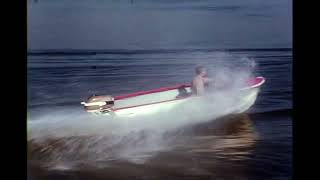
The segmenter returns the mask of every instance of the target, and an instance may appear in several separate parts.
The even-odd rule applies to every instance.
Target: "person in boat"
[[[192,94],[197,95],[203,95],[205,93],[205,89],[209,84],[212,80],[211,79],[207,77],[207,70],[203,66],[199,66],[195,68],[196,75],[193,79],[191,85]]]

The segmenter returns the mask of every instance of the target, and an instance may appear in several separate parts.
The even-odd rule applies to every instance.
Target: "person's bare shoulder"
[[[196,76],[196,77],[193,78],[192,82],[193,84],[197,84],[200,80],[200,78]]]
[[[198,86],[203,86],[205,82],[203,81],[202,77],[196,77],[194,80],[194,84]]]

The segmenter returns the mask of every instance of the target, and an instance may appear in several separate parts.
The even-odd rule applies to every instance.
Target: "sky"
[[[34,0],[28,0],[28,50],[53,49],[177,49],[198,48],[290,48],[292,44],[292,1],[288,0],[173,0],[38,0],[37,4]]]

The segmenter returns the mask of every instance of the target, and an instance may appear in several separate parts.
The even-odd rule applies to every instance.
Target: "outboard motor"
[[[111,109],[114,105],[114,99],[113,97],[109,95],[99,96],[93,95],[95,96],[91,96],[86,102],[81,102],[81,104],[83,104],[85,109],[87,112],[98,113],[108,113],[112,111]]]

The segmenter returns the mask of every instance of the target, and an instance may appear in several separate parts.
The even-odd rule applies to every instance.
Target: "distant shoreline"
[[[292,51],[292,48],[230,48],[222,49],[224,48],[219,49],[217,48],[213,49],[205,48],[207,49],[202,49],[198,48],[200,49],[45,49],[29,50],[27,51],[27,55],[86,55],[107,54],[144,54],[165,53],[173,53],[180,52],[201,51],[227,51],[231,52],[250,51]]]

